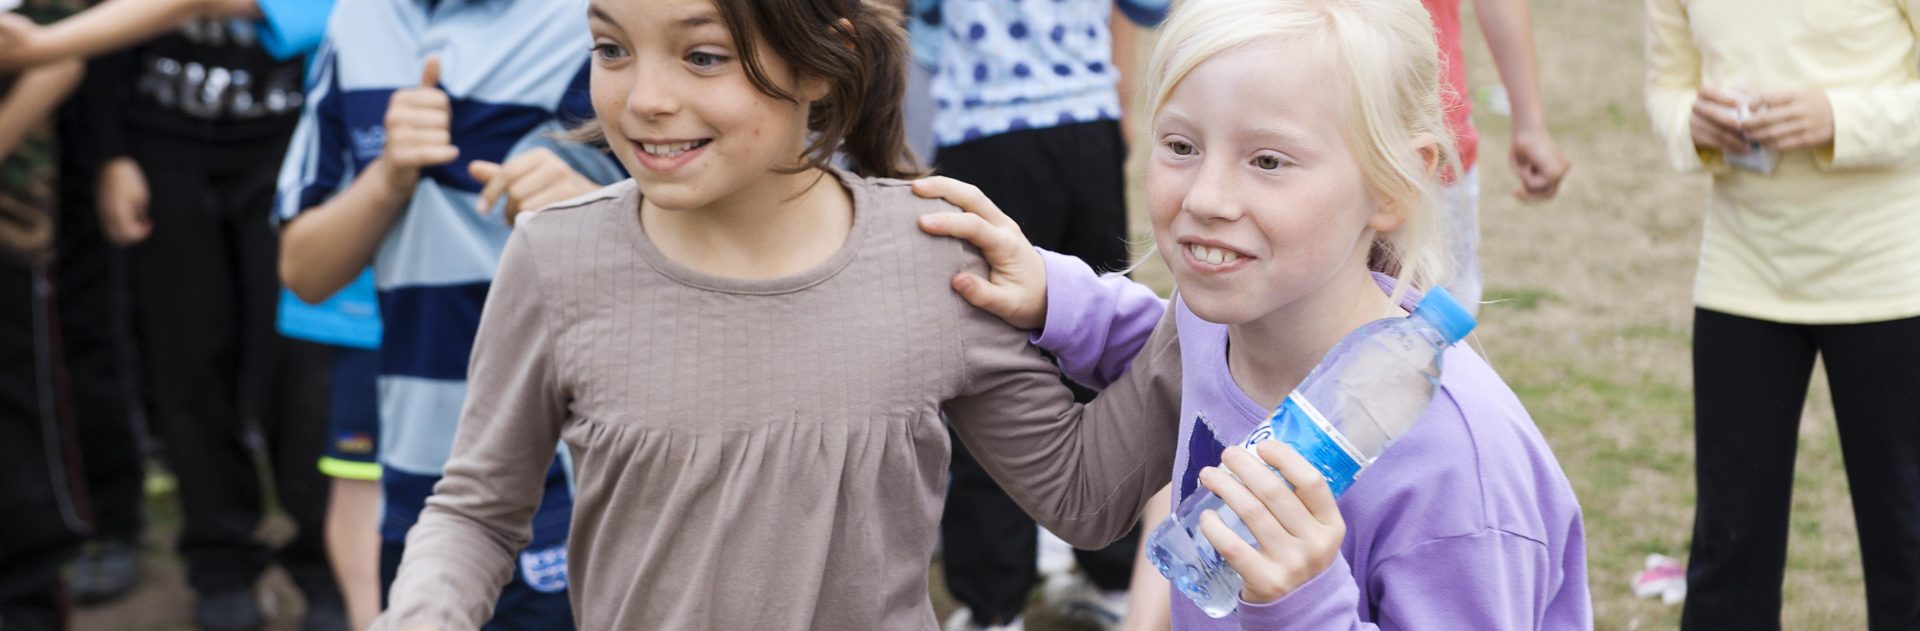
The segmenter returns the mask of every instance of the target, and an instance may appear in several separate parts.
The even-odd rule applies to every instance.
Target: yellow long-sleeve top
[[[1920,39],[1920,0],[1647,0],[1647,104],[1655,132],[1664,140],[1670,164],[1681,171],[1709,170],[1714,175],[1695,290],[1696,305],[1712,310],[1780,322],[1833,324],[1881,321],[1920,315],[1920,62],[1916,62],[1916,41]],[[1689,133],[1691,109],[1702,86],[1753,92],[1823,90],[1832,104],[1835,140],[1830,147],[1781,154],[1771,176],[1730,168],[1719,151],[1696,150]]]

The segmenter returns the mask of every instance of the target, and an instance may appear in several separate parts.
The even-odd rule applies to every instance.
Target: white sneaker
[[[943,631],[1024,631],[1022,618],[1017,617],[1005,624],[992,626],[980,626],[975,624],[970,608],[961,608],[952,613],[943,626]]]
[[[1069,575],[1050,577],[1043,588],[1043,602],[1051,609],[1065,618],[1091,624],[1104,631],[1113,631],[1119,628],[1127,610],[1129,594],[1124,590],[1108,592],[1098,589],[1083,574],[1075,573]]]

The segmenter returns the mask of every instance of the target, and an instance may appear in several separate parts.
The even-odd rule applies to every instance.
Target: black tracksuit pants
[[[323,346],[283,338],[274,329],[280,288],[277,277],[278,238],[268,222],[286,139],[243,146],[209,146],[176,139],[135,134],[131,139],[133,155],[144,171],[150,190],[151,236],[128,251],[150,420],[177,479],[183,512],[178,549],[187,564],[189,582],[202,594],[250,588],[269,562],[278,562],[310,598],[339,598],[323,544],[328,483],[316,467],[326,436],[329,362]],[[246,441],[249,420],[258,424],[278,502],[298,526],[296,537],[277,551],[268,549],[253,536],[266,508],[261,479]]]
[[[78,456],[77,433],[66,393],[54,292],[46,265],[27,265],[0,251],[0,514],[5,515],[0,542],[0,629],[58,629],[64,622],[66,607],[58,573],[89,528],[90,513]]]
[[[1815,356],[1825,363],[1863,558],[1869,629],[1920,629],[1920,361],[1920,318],[1847,325],[1784,324],[1700,309],[1696,311],[1694,350],[1698,498],[1682,627],[1688,629],[1779,630],[1798,429]]]

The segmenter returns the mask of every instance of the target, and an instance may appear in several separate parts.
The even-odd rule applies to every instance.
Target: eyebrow
[[[680,19],[674,24],[679,28],[687,30],[704,26],[721,24],[720,18],[709,10],[693,16]]]
[[[1265,125],[1254,127],[1250,132],[1257,137],[1277,141],[1282,144],[1312,148],[1320,144],[1310,135],[1305,133],[1299,128],[1288,125]]]
[[[1276,148],[1285,148],[1307,152],[1315,152],[1324,144],[1298,126],[1283,124],[1267,124],[1255,126],[1235,133],[1245,133],[1247,138],[1252,138]],[[1161,115],[1169,119],[1168,122],[1181,125],[1192,125],[1197,120],[1174,107],[1163,107]]]
[[[719,17],[710,10],[695,15],[677,20],[674,25],[681,30],[690,30],[698,27],[721,24]],[[615,20],[603,10],[596,6],[589,5],[589,19],[595,19],[610,24],[618,24]]]

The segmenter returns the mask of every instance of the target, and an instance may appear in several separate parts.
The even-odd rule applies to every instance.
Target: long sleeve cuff
[[[1692,109],[1698,97],[1696,93],[1688,91],[1662,91],[1649,94],[1648,100],[1656,134],[1662,139],[1667,160],[1671,168],[1681,172],[1707,171],[1717,173],[1724,172],[1729,168],[1721,151],[1696,148],[1691,135]]]
[[[1166,303],[1149,288],[1118,274],[1100,275],[1079,258],[1036,248],[1042,256],[1047,275],[1047,317],[1043,328],[1030,339],[1032,343],[1054,355],[1063,373],[1076,382],[1095,389],[1103,389],[1123,375],[1150,336],[1166,308]]]
[[[1267,631],[1286,628],[1311,629],[1351,629],[1359,624],[1357,615],[1359,594],[1348,563],[1342,554],[1323,572],[1280,599],[1269,603],[1248,603],[1243,600],[1238,604],[1237,617],[1244,631]]]
[[[1827,93],[1833,115],[1834,135],[1830,163],[1823,154],[1823,166],[1834,168],[1893,165],[1920,157],[1920,84],[1904,84],[1895,86],[1829,89]]]

